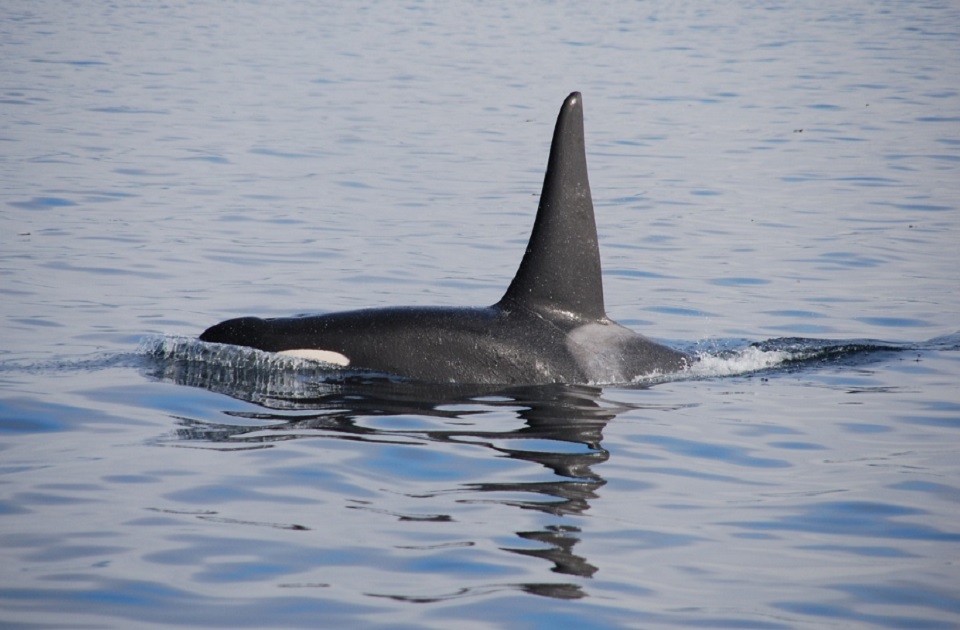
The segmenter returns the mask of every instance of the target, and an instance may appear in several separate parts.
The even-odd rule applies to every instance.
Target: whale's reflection
[[[399,382],[385,378],[357,375],[326,381],[302,370],[264,370],[186,359],[159,360],[153,375],[160,379],[221,393],[257,405],[253,410],[222,412],[232,420],[218,423],[180,417],[175,432],[177,440],[205,442],[211,448],[264,448],[278,441],[317,436],[361,441],[411,443],[409,440],[479,444],[507,457],[539,464],[553,473],[550,480],[530,482],[469,482],[458,487],[470,495],[464,502],[485,501],[482,495],[496,494],[498,503],[558,516],[583,514],[590,509],[599,489],[607,482],[594,468],[608,459],[609,453],[601,446],[604,426],[620,412],[638,407],[604,399],[602,389],[588,386],[552,385],[500,388]],[[512,532],[525,542],[516,548],[502,547],[505,551],[550,562],[555,573],[591,578],[599,569],[575,551],[582,531],[572,525],[549,525],[540,530]],[[517,584],[510,587],[568,600],[584,595],[577,584]],[[394,416],[442,419],[424,430],[401,427],[384,428],[376,419]],[[476,415],[507,412],[520,421],[507,430],[485,430]],[[529,540],[543,544],[543,548],[531,548]]]

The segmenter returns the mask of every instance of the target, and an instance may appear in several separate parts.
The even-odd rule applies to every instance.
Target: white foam
[[[687,375],[700,378],[728,376],[746,374],[776,367],[791,359],[794,355],[787,351],[779,350],[764,350],[754,347],[748,347],[730,354],[720,354],[698,353],[697,360],[686,371]]]

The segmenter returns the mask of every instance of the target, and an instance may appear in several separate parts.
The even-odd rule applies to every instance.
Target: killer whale
[[[655,342],[609,319],[605,311],[598,240],[587,169],[581,95],[577,91],[566,97],[557,118],[536,219],[518,270],[499,303],[481,308],[418,307],[377,308],[310,316],[266,319],[245,317],[228,320],[210,327],[200,335],[200,341],[250,347],[266,351],[321,360],[330,363],[427,382],[501,385],[565,383],[627,383],[645,376],[680,371],[691,362],[686,354]]]

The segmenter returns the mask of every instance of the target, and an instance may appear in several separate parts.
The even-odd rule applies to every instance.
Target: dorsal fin
[[[584,320],[605,319],[600,260],[593,205],[589,186],[585,151],[581,94],[574,92],[566,98],[557,119],[537,215],[530,239],[518,271],[499,304],[503,308],[522,307],[547,315]]]

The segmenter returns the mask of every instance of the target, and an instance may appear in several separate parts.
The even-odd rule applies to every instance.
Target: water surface
[[[248,3],[126,7],[96,2],[52,5],[13,1],[0,8],[0,163],[4,183],[0,190],[0,626],[9,627],[690,628],[952,628],[960,624],[960,511],[957,200],[960,196],[960,10],[951,3],[770,4],[630,3],[509,6],[436,4],[326,6],[322,3]],[[211,323],[242,314],[268,316],[398,304],[483,305],[497,301],[520,260],[534,214],[556,111],[572,90],[581,91],[609,315],[639,332],[703,355],[701,373],[644,387],[552,387],[486,391],[424,389],[374,381],[321,384],[309,367],[264,364],[240,371],[185,355],[159,360],[151,349],[194,337]],[[808,350],[883,339],[894,351],[821,353],[802,359],[774,339],[797,337]]]

